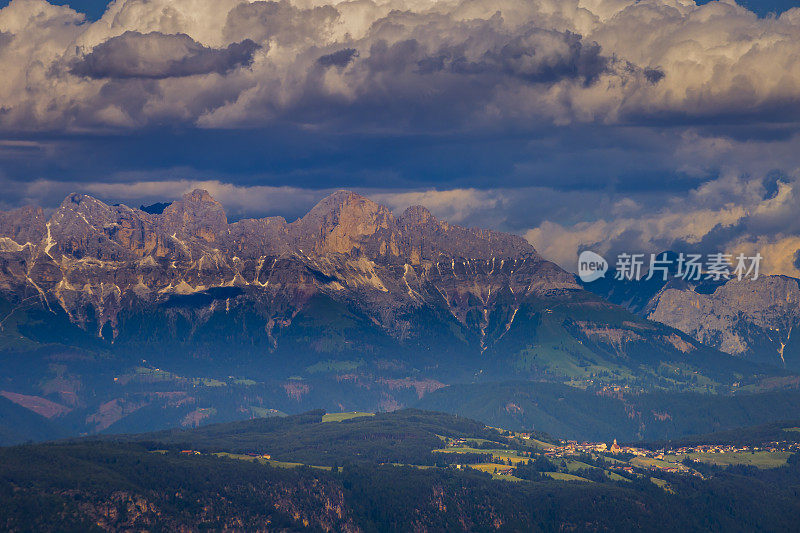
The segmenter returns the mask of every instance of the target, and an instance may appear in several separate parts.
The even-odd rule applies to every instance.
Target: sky
[[[578,252],[587,248],[602,253],[675,251],[762,253],[766,272],[800,276],[800,12],[790,0],[695,3],[691,0],[286,0],[275,2],[231,0],[85,0],[58,5],[39,0],[15,0],[0,4],[0,209],[36,204],[53,209],[72,191],[134,206],[170,200],[195,187],[206,188],[225,205],[231,219],[275,215],[294,219],[334,189],[352,189],[397,210],[420,203],[448,222],[510,231],[525,236],[546,257],[573,271]]]

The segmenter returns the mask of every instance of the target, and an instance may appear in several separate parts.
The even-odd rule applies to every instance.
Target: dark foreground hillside
[[[0,451],[3,509],[0,513],[0,528],[7,530],[120,530],[130,528],[156,530],[242,528],[250,530],[298,529],[352,531],[427,530],[560,529],[564,527],[594,529],[669,526],[673,528],[702,525],[695,516],[670,514],[668,500],[655,489],[646,493],[612,486],[591,488],[554,482],[523,484],[495,481],[485,474],[389,466],[345,467],[338,473],[302,468],[292,470],[213,456],[185,457],[175,453],[157,454],[132,445],[120,447],[95,442],[55,446],[18,447]]]
[[[89,440],[0,448],[0,531],[184,531],[217,530],[267,531],[635,531],[792,531],[800,509],[800,464],[793,455],[780,469],[699,467],[694,476],[661,475],[665,484],[656,484],[650,474],[607,477],[596,466],[592,480],[562,481],[537,473],[545,459],[535,449],[550,445],[537,439],[525,445],[510,432],[498,431],[461,417],[415,411],[326,422],[320,411],[282,419],[227,424],[180,432],[166,432],[102,440]],[[516,465],[520,478],[497,479],[497,475],[431,460],[433,448],[466,439],[483,449],[500,448],[532,458],[526,465]],[[260,446],[275,451],[269,460],[263,450],[236,454]],[[460,455],[476,461],[477,453]]]

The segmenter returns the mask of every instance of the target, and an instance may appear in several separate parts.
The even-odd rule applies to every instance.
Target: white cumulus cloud
[[[90,23],[78,12],[39,0],[14,0],[0,11],[0,103],[0,128],[8,131],[46,129],[135,128],[172,121],[205,127],[228,128],[289,120],[303,124],[343,128],[475,127],[499,121],[539,120],[559,124],[575,122],[624,123],[744,115],[783,121],[797,114],[800,88],[800,9],[792,9],[776,18],[760,18],[736,4],[714,1],[702,6],[680,0],[459,0],[250,1],[228,0],[115,0],[101,19]]]

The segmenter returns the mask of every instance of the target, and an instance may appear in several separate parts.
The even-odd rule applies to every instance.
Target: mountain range
[[[593,391],[696,391],[718,393],[797,386],[797,376],[784,369],[724,353],[727,344],[705,345],[706,336],[657,310],[668,302],[662,290],[655,314],[643,316],[583,288],[573,275],[541,257],[530,243],[517,236],[438,221],[424,206],[412,206],[400,214],[349,191],[335,192],[293,223],[277,217],[229,222],[223,207],[204,190],[195,190],[174,202],[141,209],[108,204],[86,195],[70,194],[52,214],[32,206],[0,214],[0,382],[0,396],[79,432],[142,430],[313,408],[389,410],[412,404],[429,393],[450,384],[510,379],[554,381]]]
[[[674,278],[666,281],[655,278],[646,281],[608,280],[585,284],[586,288],[622,306],[644,318],[666,324],[680,330],[702,343],[739,358],[800,372],[800,340],[795,333],[800,330],[800,280],[782,275],[768,275],[756,279],[689,282]]]

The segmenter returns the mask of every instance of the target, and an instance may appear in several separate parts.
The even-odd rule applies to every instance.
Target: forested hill
[[[0,531],[198,531],[202,530],[383,532],[388,531],[789,531],[795,527],[800,505],[796,496],[800,481],[800,462],[794,454],[766,469],[690,464],[685,473],[653,472],[642,466],[621,468],[627,456],[586,455],[552,460],[553,444],[541,440],[548,436],[513,433],[452,415],[410,410],[387,414],[310,412],[298,416],[215,425],[188,431],[170,431],[0,448]]]
[[[109,442],[140,442],[151,446],[179,449],[191,449],[203,452],[227,451],[233,453],[245,453],[270,454],[274,459],[330,466],[347,462],[432,464],[431,450],[443,446],[443,437],[468,437],[503,441],[498,432],[488,428],[482,423],[454,415],[408,409],[391,413],[363,414],[355,413],[353,417],[336,422],[328,422],[324,411],[319,410],[297,415],[210,425],[192,430],[168,430],[140,435],[108,437]]]
[[[0,445],[22,443],[28,441],[38,441],[66,437],[68,433],[44,417],[11,401],[0,395]]]
[[[649,448],[656,449],[668,446],[674,447],[687,446],[694,446],[700,444],[712,444],[738,446],[757,446],[767,442],[784,441],[800,443],[800,420],[785,420],[749,427],[741,427],[729,430],[716,432],[707,434],[687,436],[679,439],[655,441],[643,444]]]
[[[795,418],[800,411],[800,392],[794,390],[774,391],[755,394],[713,395],[688,392],[662,392],[639,393],[620,387],[596,391],[584,390],[562,384],[524,381],[454,385],[440,389],[426,396],[417,404],[418,408],[452,413],[477,419],[492,425],[518,430],[538,430],[565,438],[581,440],[609,440],[615,438],[626,441],[679,439],[683,437],[756,425]]]

